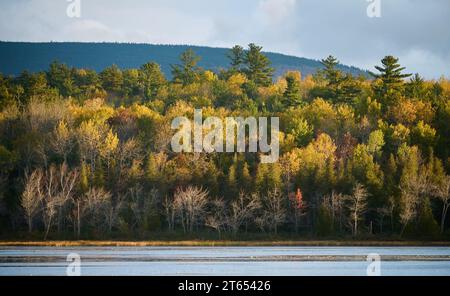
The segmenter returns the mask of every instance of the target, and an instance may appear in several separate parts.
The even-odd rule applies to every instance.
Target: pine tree
[[[152,62],[153,63],[148,63],[141,66],[139,72],[139,81],[144,97],[148,100],[156,98],[158,92],[161,88],[166,82],[164,75],[161,71],[161,67],[157,64]]]
[[[426,88],[424,80],[418,73],[416,73],[407,84],[406,87],[406,93],[410,98],[414,98],[421,99],[425,96],[426,96]]]
[[[197,65],[200,59],[195,53],[192,49],[188,49],[180,55],[181,64],[177,65],[171,65],[172,69],[173,81],[187,85],[194,83],[198,79],[199,75],[200,69]]]
[[[404,78],[410,77],[412,74],[402,74],[403,70],[405,70],[405,67],[401,67],[398,62],[398,58],[391,56],[386,56],[381,60],[382,66],[374,66],[381,74],[377,74],[371,73],[372,76],[377,79],[382,83],[380,85],[376,84],[375,85],[374,89],[376,93],[381,99],[384,104],[387,105],[391,104],[393,100],[398,100],[404,85]]]
[[[267,86],[271,84],[274,71],[274,69],[270,67],[271,62],[262,52],[262,47],[256,45],[252,43],[248,45],[249,47],[248,51],[246,51],[244,60],[247,67],[246,72],[248,79],[254,82],[258,86]]]
[[[242,46],[238,45],[237,45],[232,48],[227,56],[230,60],[230,70],[232,73],[239,72],[243,69],[242,68],[244,61],[245,56],[245,52]]]
[[[288,107],[293,107],[301,105],[302,101],[300,89],[300,77],[294,73],[293,74],[292,72],[287,74],[285,78],[286,80],[287,86],[283,96],[284,96],[284,105]]]
[[[342,74],[342,72],[335,67],[339,64],[339,62],[335,57],[330,55],[326,59],[322,59],[321,62],[324,67],[322,71],[327,81],[329,86],[335,86],[340,82]]]

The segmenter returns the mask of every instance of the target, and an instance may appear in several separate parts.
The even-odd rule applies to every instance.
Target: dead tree
[[[358,233],[358,222],[363,219],[361,218],[367,209],[367,200],[368,194],[365,188],[361,184],[357,183],[355,186],[351,195],[346,196],[346,204],[350,214],[350,222],[352,226],[352,232],[355,237]]]
[[[243,224],[254,216],[255,211],[261,207],[261,205],[258,196],[255,194],[251,195],[247,195],[243,192],[241,192],[238,198],[230,203],[230,209],[229,213],[227,217],[227,225],[231,228],[233,235],[236,235]]]
[[[193,232],[194,228],[204,217],[205,212],[205,208],[207,201],[208,191],[204,190],[200,187],[189,186],[184,189],[180,188],[176,190],[174,197],[174,204],[176,211],[178,217],[181,222],[184,232]]]
[[[25,216],[28,226],[28,230],[31,234],[33,227],[33,222],[35,217],[42,209],[42,203],[44,196],[42,191],[43,185],[43,171],[39,169],[34,171],[30,174],[26,176],[25,183],[25,187],[21,199],[21,205],[24,212]]]

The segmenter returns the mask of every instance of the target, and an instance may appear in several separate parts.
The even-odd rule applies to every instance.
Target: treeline
[[[205,233],[209,231],[236,236],[242,233],[278,233],[301,236],[393,236],[443,238],[447,229],[446,216],[450,202],[450,134],[450,80],[426,81],[418,75],[405,74],[395,57],[385,56],[372,79],[352,76],[337,69],[338,61],[332,56],[322,60],[323,69],[305,78],[298,72],[288,72],[273,82],[273,70],[261,47],[251,43],[247,49],[237,46],[229,51],[230,68],[215,72],[198,67],[199,58],[191,49],[180,55],[180,63],[172,66],[173,79],[168,81],[156,63],[148,63],[137,69],[122,70],[113,65],[99,73],[88,69],[78,69],[54,62],[46,72],[22,74],[16,77],[0,77],[0,231],[5,235],[14,236],[26,231],[46,238],[68,235],[74,238],[106,238],[114,235],[141,238],[153,232]],[[173,153],[169,147],[174,130],[169,129],[172,119],[178,116],[193,116],[194,108],[202,108],[204,116],[228,117],[233,116],[280,116],[280,160],[273,164],[261,164],[257,153]]]

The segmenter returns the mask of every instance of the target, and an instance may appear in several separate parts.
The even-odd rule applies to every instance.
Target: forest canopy
[[[289,71],[274,80],[271,62],[257,45],[251,43],[246,49],[237,45],[228,52],[229,68],[220,70],[205,69],[197,65],[201,57],[188,49],[172,67],[172,79],[168,80],[157,63],[149,62],[136,69],[121,69],[114,64],[98,73],[88,69],[72,68],[54,61],[45,72],[24,72],[17,76],[0,75],[0,232],[3,236],[91,238],[127,237],[144,238],[154,233],[214,234],[237,238],[247,234],[287,235],[302,237],[403,237],[437,238],[448,237],[447,213],[450,202],[450,81],[443,78],[430,81],[407,72],[396,57],[385,56],[369,78],[341,72],[337,58],[330,56],[322,60],[323,69],[304,78],[299,71]],[[228,116],[280,117],[280,159],[277,163],[263,164],[258,153],[174,153],[170,148],[172,118],[179,116],[192,117],[195,108],[202,109],[204,116],[215,116],[222,119]]]

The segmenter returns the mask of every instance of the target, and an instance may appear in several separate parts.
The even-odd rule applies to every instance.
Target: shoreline
[[[232,241],[222,240],[218,241],[210,240],[195,240],[173,241],[106,241],[88,240],[66,241],[12,241],[0,241],[0,247],[24,247],[28,246],[33,247],[116,247],[251,247],[290,246],[321,247],[321,246],[370,247],[450,247],[450,241],[343,241],[335,240],[285,241],[281,240],[277,241]]]

